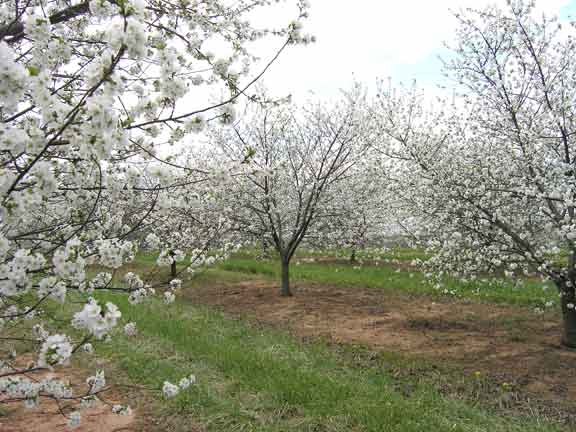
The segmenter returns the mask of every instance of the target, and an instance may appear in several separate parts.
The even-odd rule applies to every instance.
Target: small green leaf
[[[27,69],[29,73],[30,76],[38,76],[40,72],[40,70],[38,67],[34,66],[28,66]]]

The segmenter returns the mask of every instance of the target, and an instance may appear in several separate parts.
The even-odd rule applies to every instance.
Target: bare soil
[[[376,289],[344,288],[302,282],[294,285],[294,297],[280,297],[277,283],[261,280],[214,285],[186,291],[185,296],[193,302],[218,306],[226,312],[250,318],[289,330],[302,337],[323,337],[337,343],[359,344],[377,351],[385,351],[457,365],[467,374],[474,375],[477,371],[512,385],[531,395],[549,402],[551,407],[569,404],[573,420],[576,406],[576,351],[566,350],[560,343],[561,326],[560,317],[553,313],[538,315],[526,308],[466,302],[449,299],[440,301],[421,296],[393,295]]]
[[[78,409],[79,401],[66,401],[59,404],[52,400],[43,398],[38,407],[31,409],[25,408],[23,402],[15,402],[3,401],[0,397],[0,406],[4,411],[4,415],[0,417],[0,431],[5,432],[50,432],[69,431],[67,415]],[[130,415],[119,415],[112,413],[111,408],[113,404],[125,404],[126,397],[113,387],[99,394],[104,402],[98,401],[93,407],[81,410],[81,417],[82,421],[79,427],[73,430],[80,432],[133,432],[149,430],[141,413],[134,412]],[[52,378],[63,378],[68,379],[74,391],[79,394],[86,390],[85,380],[91,374],[87,371],[77,367],[70,366],[51,372],[35,372],[26,375],[34,379]],[[24,356],[18,359],[18,363],[25,364],[30,358]]]

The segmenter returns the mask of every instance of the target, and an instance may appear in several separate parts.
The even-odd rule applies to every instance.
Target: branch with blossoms
[[[124,265],[133,261],[141,243],[155,233],[158,240],[161,266],[189,257],[176,276],[223,258],[237,247],[230,220],[214,218],[220,210],[208,196],[225,182],[224,176],[214,176],[199,163],[163,157],[163,142],[181,146],[183,140],[211,126],[213,120],[230,125],[236,113],[231,104],[249,96],[245,94],[290,44],[311,42],[311,38],[303,34],[301,23],[307,16],[307,2],[294,0],[294,21],[279,29],[257,29],[247,21],[253,11],[275,6],[258,0],[231,7],[227,1],[213,0],[201,4],[161,2],[153,0],[90,0],[72,4],[49,0],[39,5],[36,1],[5,2],[0,5],[0,337],[5,342],[28,341],[37,355],[31,368],[11,368],[1,363],[0,396],[21,397],[30,405],[48,396],[64,401],[71,397],[62,380],[36,385],[26,375],[48,366],[64,374],[68,360],[91,347],[91,342],[110,335],[121,322],[120,312],[112,303],[101,304],[89,296],[96,292],[108,290],[127,295],[133,304],[153,294],[155,287],[165,289],[164,302],[171,303],[182,281],[174,277],[159,280],[157,270],[144,277],[129,273],[120,281]],[[30,319],[51,328],[57,318],[50,312],[51,302],[72,303],[74,298],[83,304],[70,324],[85,336],[75,342],[60,329],[58,334],[27,335]],[[270,53],[270,61],[254,74],[249,67],[255,60],[247,45],[264,37],[278,37],[280,49]],[[205,101],[206,90],[226,90],[231,95],[216,104]],[[195,211],[186,208],[193,200],[179,202],[174,196],[198,197],[199,206]],[[204,48],[216,39],[228,46],[214,54]],[[176,395],[174,385],[167,383],[164,394]],[[88,271],[104,268],[92,278]],[[189,106],[189,102],[198,100],[200,107]],[[75,426],[80,415],[73,415],[71,421]],[[183,389],[190,378],[175,386]],[[207,121],[199,114],[210,113]]]

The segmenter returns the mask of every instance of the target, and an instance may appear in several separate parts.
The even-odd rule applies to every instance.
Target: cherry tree
[[[234,185],[231,189],[234,202],[232,218],[240,229],[254,237],[265,236],[271,240],[280,258],[282,274],[281,295],[292,296],[289,280],[289,267],[292,257],[315,223],[327,215],[330,192],[335,189],[362,155],[367,145],[364,133],[359,94],[352,94],[345,97],[332,107],[314,104],[303,107],[292,105],[271,106],[259,105],[257,111],[233,128],[214,135],[214,141],[221,149],[222,157],[229,161],[239,163],[244,169],[244,175],[234,177]]]
[[[230,123],[234,116],[233,104],[265,71],[287,45],[312,41],[301,33],[301,23],[307,14],[307,1],[295,1],[294,20],[282,28],[256,28],[249,23],[252,12],[273,4],[266,0],[224,0],[167,2],[152,0],[31,0],[0,3],[0,329],[3,340],[28,340],[38,353],[33,365],[22,366],[9,355],[0,357],[0,394],[8,396],[1,400],[21,400],[33,407],[45,397],[57,400],[79,398],[85,406],[107,387],[103,372],[90,377],[85,394],[75,395],[63,380],[29,378],[29,373],[67,365],[72,354],[93,349],[92,344],[111,335],[122,317],[113,303],[102,304],[90,296],[84,307],[73,315],[72,325],[83,335],[77,338],[53,330],[49,317],[41,321],[35,314],[51,299],[65,303],[72,295],[85,298],[102,289],[128,293],[136,303],[135,293],[152,293],[145,281],[132,273],[121,286],[111,276],[126,262],[133,259],[137,249],[134,233],[163,205],[172,205],[163,191],[196,183],[197,177],[189,166],[176,166],[162,158],[161,142],[176,143],[212,121]],[[249,52],[253,42],[263,37],[279,37],[279,48],[258,71],[251,68],[257,59]],[[159,169],[147,185],[134,165],[151,160],[176,169],[165,175]],[[165,382],[163,390],[169,396],[190,384],[190,378],[179,387]],[[108,270],[87,278],[87,267],[95,264]],[[228,95],[208,104],[207,90]],[[31,334],[25,334],[28,319],[39,320]],[[78,411],[68,415],[70,426],[76,426],[80,418]],[[129,203],[128,212],[105,211]]]
[[[529,1],[510,1],[504,10],[494,6],[481,10],[470,9],[455,15],[460,24],[453,54],[445,64],[446,74],[455,80],[458,92],[453,104],[437,102],[435,109],[430,109],[415,89],[381,92],[379,106],[381,131],[386,138],[382,144],[383,151],[390,157],[397,181],[396,192],[404,197],[409,208],[422,216],[421,227],[439,253],[431,262],[460,275],[469,275],[489,271],[503,271],[510,277],[535,272],[554,282],[559,291],[564,325],[563,343],[571,347],[576,347],[576,244],[575,203],[576,179],[574,142],[575,58],[576,50],[571,28],[565,29],[557,20],[533,15],[534,3]]]
[[[357,253],[371,246],[378,246],[387,233],[390,220],[390,213],[394,204],[393,199],[387,194],[386,179],[382,174],[382,168],[379,163],[379,156],[373,149],[369,149],[347,174],[337,187],[330,191],[331,196],[324,218],[318,221],[311,236],[311,241],[314,246],[322,248],[329,247],[348,250],[351,264],[357,261]],[[374,137],[368,140],[373,141]]]
[[[227,177],[233,174],[233,171],[225,172],[220,168],[213,166],[215,161],[202,161],[202,169],[196,169],[198,181],[165,192],[164,200],[159,209],[147,219],[146,245],[160,251],[157,262],[160,267],[170,265],[171,277],[176,277],[185,272],[193,274],[197,268],[212,264],[228,257],[229,253],[239,248],[242,242],[234,230],[234,224],[227,215],[226,209],[221,207],[224,201],[218,197],[226,193]],[[176,262],[181,263],[179,271]]]
[[[232,161],[243,161],[245,175],[236,177],[235,201],[243,210],[242,219],[236,219],[240,227],[253,234],[270,238],[280,258],[282,273],[281,295],[291,296],[289,272],[290,262],[300,244],[318,221],[329,216],[331,209],[331,192],[350,172],[368,146],[365,117],[361,115],[361,95],[356,91],[345,96],[335,105],[330,107],[315,103],[304,107],[293,105],[274,106],[260,105],[256,113],[230,131],[218,134],[215,138],[221,149],[224,157]]]

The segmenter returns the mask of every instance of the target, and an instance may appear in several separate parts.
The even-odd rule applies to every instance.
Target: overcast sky
[[[473,6],[477,8],[490,3],[505,5],[505,0],[356,0],[352,2],[341,0],[311,0],[310,18],[305,22],[305,32],[314,34],[318,41],[313,45],[292,47],[282,55],[265,76],[265,83],[275,95],[291,94],[304,99],[310,90],[321,97],[329,97],[337,94],[339,88],[349,88],[354,78],[368,84],[374,83],[376,79],[392,77],[394,82],[410,82],[415,78],[421,87],[434,88],[441,80],[439,55],[447,55],[442,42],[453,40],[456,21],[450,11]],[[562,20],[576,15],[576,0],[537,0],[537,9],[549,15],[558,15]],[[276,10],[276,16],[258,17],[266,22],[278,22],[279,16]]]

